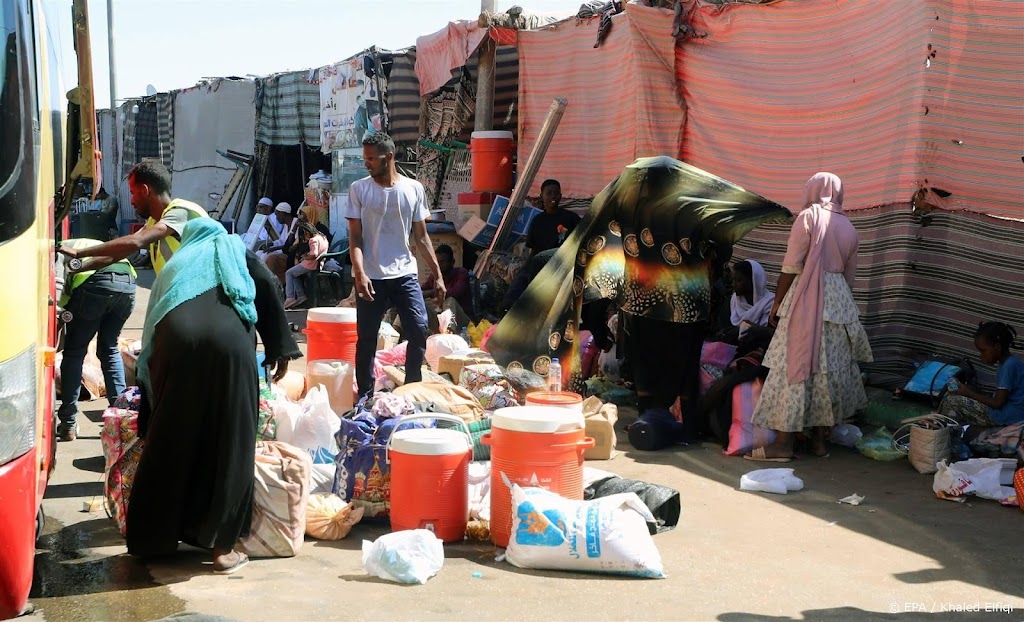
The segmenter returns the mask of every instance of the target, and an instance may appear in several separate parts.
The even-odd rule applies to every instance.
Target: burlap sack
[[[361,520],[364,512],[364,508],[355,506],[351,503],[347,503],[335,494],[315,494],[310,496],[307,506],[306,521],[306,535],[322,540],[340,540],[347,536],[353,526]]]
[[[484,415],[484,410],[480,403],[469,390],[463,387],[446,382],[425,382],[407,384],[395,389],[394,393],[408,398],[415,402],[432,402],[442,409],[463,419],[467,424],[482,419]]]
[[[950,428],[946,427],[939,429],[928,429],[914,425],[910,427],[909,458],[910,463],[919,473],[926,474],[934,473],[938,470],[936,464],[951,457],[951,451]]]
[[[256,443],[254,499],[253,515],[249,536],[239,541],[235,548],[253,558],[264,557],[293,557],[302,546],[306,525],[306,513],[310,490],[310,476],[312,468],[312,459],[307,451],[282,442],[266,441]]]

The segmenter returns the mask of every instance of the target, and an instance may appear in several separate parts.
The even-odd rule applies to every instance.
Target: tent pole
[[[478,67],[477,86],[474,121],[474,131],[487,131],[493,129],[494,104],[496,43],[488,34],[480,47]],[[485,14],[493,14],[495,10],[495,0],[481,0],[481,14],[478,21],[482,27],[487,27]]]
[[[301,169],[300,187],[305,189],[308,179],[306,165],[306,153],[305,155],[306,145],[304,141],[300,141],[299,145],[300,149],[300,171]]]

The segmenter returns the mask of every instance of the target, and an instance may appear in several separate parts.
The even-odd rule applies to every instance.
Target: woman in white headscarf
[[[776,431],[775,442],[755,449],[745,458],[760,461],[784,462],[792,459],[796,433],[810,432],[813,454],[822,457],[828,456],[828,438],[831,427],[849,418],[867,403],[857,361],[869,362],[874,359],[852,293],[859,241],[857,232],[843,211],[843,189],[841,179],[832,173],[816,173],[804,186],[803,212],[796,217],[789,239],[770,320],[777,330],[761,364],[770,369],[752,418],[755,425]]]
[[[739,338],[743,338],[752,326],[768,326],[770,314],[776,296],[767,289],[765,269],[755,260],[745,260],[734,264],[732,268],[733,294],[730,301],[730,322],[738,331]]]

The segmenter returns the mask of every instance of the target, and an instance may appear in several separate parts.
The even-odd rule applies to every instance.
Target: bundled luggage
[[[308,452],[285,443],[274,441],[257,442],[256,449],[253,516],[249,535],[239,541],[238,549],[251,557],[290,557],[296,554],[302,545],[306,528],[306,514],[310,491],[312,461]]]

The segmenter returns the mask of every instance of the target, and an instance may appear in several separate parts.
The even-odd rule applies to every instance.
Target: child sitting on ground
[[[975,334],[974,342],[983,363],[997,365],[997,379],[995,394],[985,394],[963,385],[952,388],[940,404],[939,412],[955,419],[962,424],[986,427],[1010,425],[1024,421],[1024,361],[1010,353],[1017,335],[1013,328],[1003,322],[989,321],[980,324]]]
[[[301,261],[286,271],[286,292],[285,309],[290,309],[299,306],[307,300],[301,278],[306,274],[317,270],[319,257],[328,251],[328,243],[325,236],[304,222],[300,227],[298,233],[300,244],[308,244],[308,251],[301,256]]]

